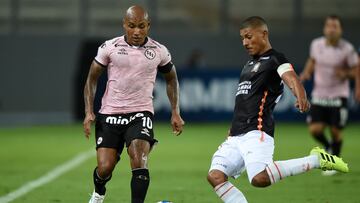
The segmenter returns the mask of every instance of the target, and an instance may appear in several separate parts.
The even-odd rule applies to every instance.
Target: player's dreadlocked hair
[[[249,17],[242,22],[240,26],[240,29],[243,29],[251,27],[254,28],[264,26],[267,28],[267,24],[265,20],[262,17],[258,16],[253,16]]]

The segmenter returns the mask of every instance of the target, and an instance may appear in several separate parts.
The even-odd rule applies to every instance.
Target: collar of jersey
[[[257,60],[258,59],[261,57],[265,56],[273,52],[273,49],[272,48],[268,50],[267,51],[260,55],[256,55],[252,56],[252,58]]]
[[[126,35],[124,35],[124,40],[127,45],[134,48],[139,48],[144,46],[148,41],[148,37],[145,38],[144,43],[139,46],[135,46],[128,43],[127,40]]]

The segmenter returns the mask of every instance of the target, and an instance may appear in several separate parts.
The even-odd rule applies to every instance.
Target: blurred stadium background
[[[156,118],[159,122],[156,132],[163,142],[153,154],[154,185],[149,194],[149,203],[166,197],[176,202],[218,202],[207,185],[204,178],[212,154],[222,140],[230,121],[236,84],[242,66],[248,57],[242,47],[237,26],[245,18],[252,15],[261,15],[269,22],[271,42],[274,48],[285,53],[295,66],[297,73],[301,71],[308,56],[311,39],[322,35],[323,19],[327,14],[338,14],[343,20],[344,35],[357,49],[360,45],[360,2],[356,0],[166,0],[139,1],[107,0],[0,0],[0,56],[1,66],[0,93],[0,198],[29,181],[37,178],[79,153],[92,148],[95,143],[83,141],[80,123],[83,117],[83,106],[82,91],[88,69],[99,45],[106,39],[122,34],[122,16],[129,5],[140,4],[148,9],[152,24],[150,36],[167,46],[177,67],[181,88],[181,109],[187,124],[183,137],[177,140],[168,136],[170,129],[166,122],[170,118],[164,83],[160,77],[156,84],[155,99]],[[360,202],[354,188],[360,186],[360,161],[354,152],[358,152],[360,111],[359,105],[350,98],[350,126],[345,132],[344,155],[353,166],[353,175],[341,176],[326,180],[315,172],[301,179],[292,178],[271,189],[263,190],[268,202]],[[287,90],[276,110],[276,118],[279,122],[276,158],[282,159],[304,155],[315,143],[308,134],[305,123],[305,115],[298,114],[292,106],[294,101]],[[13,202],[85,202],[92,187],[91,174],[95,158],[48,186],[43,187]],[[121,198],[114,195],[108,200],[126,202],[129,195],[127,162],[123,161],[119,175],[109,187],[115,192],[121,190]],[[240,181],[252,202],[262,202],[262,196],[257,195],[258,189],[251,188],[245,178]],[[178,151],[170,153],[177,161],[175,165],[169,167],[170,157],[165,155],[174,148]],[[104,87],[105,75],[99,85],[98,98]],[[188,177],[194,181],[194,188],[188,189],[191,183],[185,181]],[[165,173],[171,180],[171,185],[160,175]],[[312,85],[309,81],[305,87],[310,94]],[[317,183],[320,187],[313,192],[310,188]],[[180,146],[190,146],[186,152]],[[191,156],[195,158],[189,160],[185,158]]]
[[[1,52],[0,59],[3,71],[0,83],[0,125],[48,123],[71,123],[82,117],[82,87],[91,61],[99,44],[104,40],[122,34],[122,17],[126,8],[135,3],[148,7],[152,21],[151,36],[169,47],[178,70],[202,69],[203,73],[197,75],[201,79],[214,71],[236,70],[230,74],[236,79],[241,66],[247,58],[240,41],[238,27],[240,21],[251,15],[261,15],[269,21],[272,43],[275,48],[285,53],[294,64],[297,70],[301,70],[308,56],[309,44],[313,38],[321,35],[324,16],[335,13],[341,16],[344,22],[344,36],[356,46],[360,46],[360,14],[359,9],[360,3],[356,0],[259,0],[255,1],[239,0],[219,0],[175,1],[159,0],[145,1],[97,0],[0,0],[0,36]],[[182,98],[183,111],[187,110],[187,99]],[[193,58],[198,64],[193,66]],[[215,103],[222,104],[213,97]]]

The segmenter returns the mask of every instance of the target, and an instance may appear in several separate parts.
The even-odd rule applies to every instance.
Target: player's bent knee
[[[267,175],[263,173],[259,173],[259,174],[253,177],[251,181],[251,184],[256,187],[266,187],[270,185],[271,185],[270,179],[269,179],[268,175]]]
[[[312,135],[316,136],[323,133],[324,129],[322,126],[312,124],[311,126],[310,124],[309,130]]]
[[[98,166],[97,171],[98,175],[102,178],[106,178],[110,176],[111,175],[114,168],[114,165],[110,162],[101,162],[103,163],[99,163]]]
[[[147,163],[148,155],[150,151],[150,145],[148,141],[139,139],[136,139],[132,141],[128,149],[129,159],[130,157],[131,166],[133,169],[136,168],[146,168]]]
[[[146,168],[147,166],[146,167],[147,163],[146,162],[148,158],[146,157],[148,156],[143,156],[140,158],[141,157],[131,158],[130,161],[132,169],[141,168]]]
[[[214,187],[222,183],[227,181],[227,176],[222,172],[218,170],[213,170],[208,173],[207,178],[208,182]]]

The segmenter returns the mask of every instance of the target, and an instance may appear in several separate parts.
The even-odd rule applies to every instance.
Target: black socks
[[[338,141],[333,140],[333,143],[332,141],[331,146],[332,154],[338,156],[340,155],[342,144],[342,140]]]
[[[342,140],[338,141],[333,140],[330,144],[323,133],[319,133],[317,134],[313,134],[313,137],[324,146],[326,151],[334,155],[339,156],[340,154],[341,149],[342,145]]]
[[[142,168],[138,168],[140,169],[135,169],[132,171],[131,188],[131,195],[132,203],[143,203],[145,199],[149,184],[150,180],[149,173],[148,169]],[[100,195],[105,195],[106,190],[105,185],[111,178],[111,174],[108,178],[104,179],[98,176],[97,169],[96,167],[93,173],[93,177],[95,188],[95,192],[99,194]]]
[[[108,178],[104,179],[100,178],[97,172],[97,166],[94,170],[93,174],[93,178],[95,187],[95,192],[99,194],[100,195],[104,195],[106,191],[105,184],[110,180],[112,176],[110,175]]]
[[[323,145],[326,151],[328,151],[330,146],[330,144],[326,137],[325,137],[324,133],[314,133],[313,136],[315,139]]]
[[[148,169],[142,168],[138,168],[140,169],[135,169],[132,171],[131,188],[131,195],[132,203],[143,203],[147,192],[150,180],[149,173]]]

